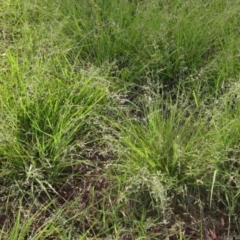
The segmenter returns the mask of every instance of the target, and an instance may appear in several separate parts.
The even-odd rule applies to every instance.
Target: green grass
[[[0,177],[0,239],[193,239],[203,239],[207,233],[210,239],[233,233],[239,234],[239,161],[240,131],[239,122],[240,112],[239,15],[239,1],[187,1],[127,0],[115,1],[95,0],[83,1],[69,0],[67,6],[64,1],[37,1],[0,0],[1,7],[0,20]]]

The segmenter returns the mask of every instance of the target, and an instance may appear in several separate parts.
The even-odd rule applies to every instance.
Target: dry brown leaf
[[[212,239],[213,240],[217,240],[218,239],[215,232],[213,230],[209,229],[210,235]]]
[[[225,222],[222,216],[221,219],[221,226],[223,227],[225,224]]]

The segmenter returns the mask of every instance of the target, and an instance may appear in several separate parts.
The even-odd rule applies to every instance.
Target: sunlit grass
[[[2,11],[0,17],[0,160],[1,205],[0,212],[1,239],[48,239],[52,238],[75,239],[175,239],[189,238],[186,225],[192,224],[203,234],[202,228],[219,229],[227,229],[231,222],[237,219],[239,204],[239,116],[240,112],[239,103],[239,1],[163,1],[97,0],[85,1],[36,1],[0,0]],[[206,223],[206,215],[211,215],[212,220],[223,219],[220,223]]]

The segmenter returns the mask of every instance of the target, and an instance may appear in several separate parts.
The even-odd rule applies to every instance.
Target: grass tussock
[[[99,0],[83,1],[69,0],[67,6],[64,1],[37,1],[0,0],[2,11],[0,15],[0,200],[0,239],[120,239],[124,240],[141,239],[232,239],[239,234],[239,150],[240,138],[239,117],[240,113],[239,56],[239,1],[181,1],[131,0],[111,1]]]

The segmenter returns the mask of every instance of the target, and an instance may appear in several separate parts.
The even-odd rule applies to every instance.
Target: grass
[[[202,239],[239,235],[239,139],[240,135],[239,120],[240,109],[239,100],[240,89],[239,80],[239,1],[181,1],[131,0],[111,1],[99,0],[83,1],[69,0],[67,5],[62,1],[37,1],[0,0],[2,11],[0,15],[0,160],[0,224],[1,228],[0,239]]]

